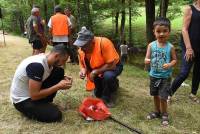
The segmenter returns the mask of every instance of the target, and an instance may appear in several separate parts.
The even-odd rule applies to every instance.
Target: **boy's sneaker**
[[[189,96],[190,99],[194,102],[200,104],[200,101],[197,96],[191,93]]]

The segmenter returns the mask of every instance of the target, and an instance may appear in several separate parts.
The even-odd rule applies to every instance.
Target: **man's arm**
[[[51,87],[45,89],[41,89],[42,85],[42,80],[44,72],[44,68],[43,68],[42,64],[38,63],[31,63],[26,67],[26,71],[27,75],[29,78],[28,84],[30,96],[32,100],[38,100],[46,97],[54,93],[60,89],[66,89],[71,87],[72,83],[71,81],[66,79],[67,80],[62,80],[57,84]]]
[[[42,82],[37,81],[32,79],[30,79],[29,82],[29,89],[30,95],[32,100],[38,100],[46,97],[52,94],[61,89],[66,89],[70,88],[72,83],[71,84],[71,80],[66,80],[68,79],[62,80],[57,84],[49,88],[43,89],[41,89]]]

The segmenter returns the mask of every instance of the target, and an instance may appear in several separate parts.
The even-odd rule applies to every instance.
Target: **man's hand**
[[[64,76],[64,79],[67,80],[71,81],[71,84],[73,82],[73,78],[70,76]]]
[[[83,79],[86,77],[86,69],[84,68],[82,68],[79,73],[80,78]]]
[[[98,74],[96,70],[94,70],[90,73],[90,77],[89,77],[92,82],[94,81],[94,79]]]
[[[72,81],[70,80],[63,79],[65,80],[61,80],[57,85],[59,88],[60,89],[67,89],[71,88],[72,84]]]

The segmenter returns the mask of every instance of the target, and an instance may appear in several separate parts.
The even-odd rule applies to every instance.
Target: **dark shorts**
[[[42,42],[39,40],[35,40],[29,43],[33,43],[32,44],[33,49],[39,49],[43,48]]]
[[[167,100],[168,97],[170,92],[171,78],[160,78],[150,77],[150,95],[153,96],[160,96],[161,99],[163,99]]]

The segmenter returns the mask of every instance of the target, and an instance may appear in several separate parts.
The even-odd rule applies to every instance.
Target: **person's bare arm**
[[[29,79],[29,89],[30,95],[32,100],[38,100],[46,97],[52,94],[61,89],[69,89],[72,85],[72,81],[70,80],[65,79],[60,81],[59,83],[49,88],[45,89],[41,89],[42,82],[37,81],[32,79]]]
[[[183,22],[182,32],[184,43],[186,48],[186,52],[185,57],[187,61],[191,59],[193,59],[191,58],[195,55],[194,54],[191,44],[188,31],[191,20],[192,15],[192,11],[190,6],[186,6],[185,11],[184,9]]]
[[[116,68],[116,64],[115,61],[112,61],[112,62],[104,64],[104,65],[99,68],[93,70],[90,74],[90,80],[93,81],[96,75],[97,76],[99,74],[100,74],[106,71],[115,69]]]
[[[175,66],[175,65],[177,62],[177,58],[174,46],[171,48],[171,59],[172,59],[170,63],[167,63],[163,65],[163,68],[166,69],[170,68],[174,66]]]
[[[150,64],[151,59],[150,61],[151,55],[151,43],[150,43],[147,48],[146,54],[144,62],[146,64]]]

